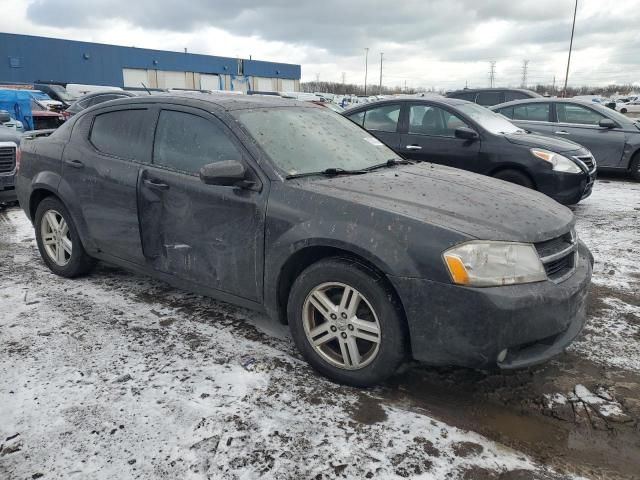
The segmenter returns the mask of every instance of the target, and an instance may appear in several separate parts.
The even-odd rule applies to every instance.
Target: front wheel
[[[534,185],[533,182],[528,175],[519,171],[515,170],[502,170],[493,175],[493,177],[498,179],[522,186],[527,188],[534,189]]]
[[[88,273],[93,267],[95,262],[85,251],[81,242],[76,228],[67,209],[57,198],[47,197],[38,205],[35,216],[35,230],[37,243],[42,259],[52,272],[63,277],[72,278]]]
[[[303,271],[293,284],[288,303],[288,319],[293,338],[299,350],[310,364],[322,374],[337,382],[355,386],[365,387],[379,383],[393,374],[404,360],[407,353],[405,323],[401,308],[383,277],[368,267],[350,259],[332,258],[315,263]]]
[[[634,156],[632,161],[630,165],[630,172],[632,176],[636,181],[640,182],[640,152],[637,152]]]
[[[627,109],[625,108],[623,108],[619,111],[624,114],[628,113],[627,112]]]

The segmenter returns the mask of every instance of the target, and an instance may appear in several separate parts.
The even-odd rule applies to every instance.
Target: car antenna
[[[151,92],[143,82],[141,82],[141,84],[150,96],[151,95],[153,94]]]

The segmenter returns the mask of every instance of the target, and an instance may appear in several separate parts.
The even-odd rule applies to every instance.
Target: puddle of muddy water
[[[563,360],[533,371],[511,375],[486,375],[479,372],[457,369],[440,370],[436,369],[416,368],[408,371],[388,385],[381,393],[386,402],[400,404],[405,408],[423,411],[447,423],[463,429],[473,430],[494,440],[524,452],[541,461],[549,464],[561,471],[597,478],[634,479],[640,478],[640,434],[637,416],[632,415],[634,421],[620,424],[601,421],[602,430],[584,422],[563,420],[544,415],[541,400],[545,393],[564,392],[578,384],[600,385],[608,383],[614,387],[618,385],[632,401],[640,399],[640,377],[630,372],[609,372],[604,376],[602,367],[567,354]]]

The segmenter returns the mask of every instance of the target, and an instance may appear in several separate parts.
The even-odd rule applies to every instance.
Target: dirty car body
[[[385,355],[385,341],[396,338],[405,355],[433,365],[516,368],[536,364],[558,354],[576,337],[585,323],[585,299],[593,262],[587,248],[575,237],[573,213],[546,196],[515,185],[449,167],[398,160],[392,151],[350,121],[312,104],[272,98],[180,95],[116,100],[83,111],[49,137],[25,141],[17,183],[20,203],[37,228],[39,204],[53,198],[62,203],[87,255],[167,281],[175,286],[261,311],[290,325],[301,317],[292,298],[313,269],[333,258],[348,271],[354,264],[385,292],[378,304],[373,292],[362,302],[382,326],[379,355]],[[486,241],[509,257],[520,247],[533,256],[536,281],[503,285],[490,280],[466,284],[454,276],[444,257],[461,248],[484,248]],[[375,375],[358,380],[357,363],[352,355],[341,371],[337,360],[325,351],[325,357],[304,353],[308,360],[323,373],[342,382],[365,386],[381,379]],[[342,266],[324,282],[354,283],[365,294],[370,285],[342,276]],[[386,330],[383,314],[388,305],[403,323],[397,330]],[[326,330],[347,339],[347,324],[327,322]],[[303,292],[300,302],[316,298]],[[324,369],[321,359],[328,358],[331,364]]]

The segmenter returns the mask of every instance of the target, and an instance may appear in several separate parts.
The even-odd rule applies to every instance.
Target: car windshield
[[[512,123],[505,117],[483,107],[473,103],[466,103],[461,105],[457,105],[458,110],[470,117],[486,130],[494,134],[524,133],[524,131]]]
[[[235,112],[236,117],[269,157],[275,166],[286,175],[297,175],[322,171],[328,169],[342,169],[348,171],[360,170],[384,163],[391,159],[397,158],[396,154],[381,142],[351,121],[324,108],[283,107],[242,110]]]

